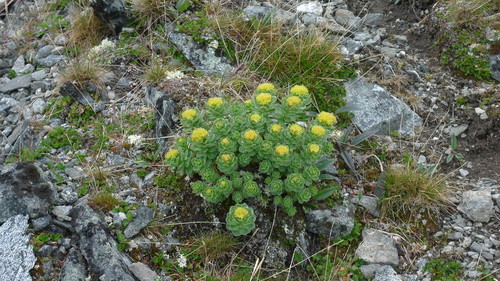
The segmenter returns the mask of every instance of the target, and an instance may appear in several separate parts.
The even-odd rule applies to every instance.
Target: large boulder
[[[29,243],[30,234],[26,234],[28,226],[28,216],[17,215],[10,218],[0,227],[0,279],[2,280],[31,281],[30,271],[35,264],[36,258],[33,252],[33,247]]]
[[[422,125],[422,120],[411,108],[391,94],[379,85],[367,82],[364,78],[360,78],[352,79],[345,83],[347,106],[354,115],[353,121],[363,132],[370,131],[374,131],[378,134],[389,135],[391,131],[399,131],[400,135],[408,136],[414,134],[414,128]]]
[[[73,226],[75,230],[75,234],[78,240],[79,249],[87,264],[89,270],[98,280],[105,281],[119,280],[124,281],[135,281],[137,280],[127,267],[132,263],[123,253],[119,251],[117,243],[113,237],[110,229],[102,216],[87,205],[85,204],[73,208],[71,214]]]
[[[33,163],[27,162],[23,162],[16,164],[11,164],[0,166],[0,223],[4,222],[11,217],[20,214],[27,215],[32,219],[48,215],[51,206],[56,201],[57,193],[53,184],[47,178],[38,166]]]

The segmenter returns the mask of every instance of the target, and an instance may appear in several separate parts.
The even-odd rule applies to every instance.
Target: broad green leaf
[[[319,191],[318,192],[313,198],[315,200],[323,200],[331,196],[337,189],[336,187],[329,187],[331,188],[326,188]]]
[[[323,159],[318,161],[316,164],[316,165],[319,170],[323,170],[327,168],[329,166],[333,164],[336,160],[337,159],[332,159],[326,158],[328,159]]]
[[[188,0],[178,0],[176,6],[177,11],[181,13],[185,11],[191,6],[191,2]]]

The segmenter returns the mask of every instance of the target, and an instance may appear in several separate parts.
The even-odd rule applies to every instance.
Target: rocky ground
[[[291,218],[270,207],[262,208],[257,217],[258,232],[237,238],[222,236],[225,211],[192,194],[187,180],[168,171],[162,159],[173,135],[179,134],[179,113],[182,109],[201,105],[208,97],[219,96],[245,99],[262,79],[253,79],[242,87],[231,86],[244,67],[225,57],[216,46],[201,46],[173,25],[165,25],[167,40],[148,45],[147,36],[131,39],[135,28],[124,25],[135,16],[118,1],[98,1],[92,4],[96,15],[112,29],[107,39],[99,42],[87,54],[92,65],[80,64],[82,73],[98,72],[99,82],[89,80],[82,84],[67,72],[78,60],[70,47],[72,35],[64,28],[78,16],[76,2],[57,5],[43,1],[0,1],[0,164],[0,260],[4,261],[0,274],[6,280],[249,280],[253,277],[302,280],[498,280],[500,264],[500,137],[500,54],[494,52],[499,39],[492,26],[486,28],[492,78],[480,81],[464,77],[439,61],[440,47],[434,44],[447,29],[446,19],[439,15],[447,11],[446,3],[431,1],[330,1],[295,3],[284,1],[224,4],[242,12],[241,21],[272,16],[290,28],[323,28],[337,43],[344,60],[356,66],[357,77],[345,81],[347,107],[354,115],[351,121],[360,132],[372,132],[369,143],[347,147],[357,172],[351,172],[341,156],[329,171],[340,178],[341,187],[327,203],[319,203]],[[421,213],[413,222],[392,221],[381,217],[377,197],[384,168],[400,162],[407,154],[427,169],[436,165],[450,191],[448,207],[436,220]],[[143,52],[162,54],[174,64],[160,83],[146,82],[144,69],[152,66],[140,60]],[[208,242],[233,246],[214,257],[202,254]],[[341,257],[345,262],[322,260],[326,256]],[[319,265],[335,269],[324,276]],[[452,135],[458,136],[456,148],[451,143]]]

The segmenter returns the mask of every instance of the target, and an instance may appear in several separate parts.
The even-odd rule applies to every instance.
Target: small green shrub
[[[444,259],[434,259],[426,263],[423,270],[430,272],[432,275],[432,280],[455,281],[463,280],[461,277],[464,270],[459,262],[451,262]]]
[[[331,178],[326,175],[322,175],[320,170],[324,165],[333,163],[334,159],[318,161],[323,157],[329,156],[334,146],[327,139],[337,121],[335,115],[327,112],[316,114],[308,111],[311,101],[311,96],[306,86],[293,86],[287,96],[279,98],[273,84],[266,83],[259,86],[253,98],[242,103],[231,103],[218,98],[211,98],[207,101],[206,110],[188,109],[181,114],[181,121],[183,125],[182,136],[178,138],[174,147],[165,154],[166,161],[172,171],[190,176],[199,175],[200,179],[191,185],[194,193],[203,197],[210,203],[218,203],[229,198],[239,204],[248,198],[255,198],[261,201],[265,198],[273,198],[274,204],[281,207],[289,215],[294,215],[297,211],[296,204],[302,204],[318,196],[324,199],[323,190],[319,193],[314,183],[322,179]],[[253,209],[244,207],[248,212],[247,216],[240,215],[233,206],[228,217],[228,227],[236,235],[247,234],[254,225],[248,221],[253,215]]]

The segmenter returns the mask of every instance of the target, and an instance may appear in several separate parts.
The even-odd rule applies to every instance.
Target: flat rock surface
[[[2,280],[31,281],[30,271],[35,264],[36,258],[34,254],[32,245],[28,244],[30,235],[26,234],[28,227],[28,216],[17,215],[10,218],[0,227],[0,279]]]

